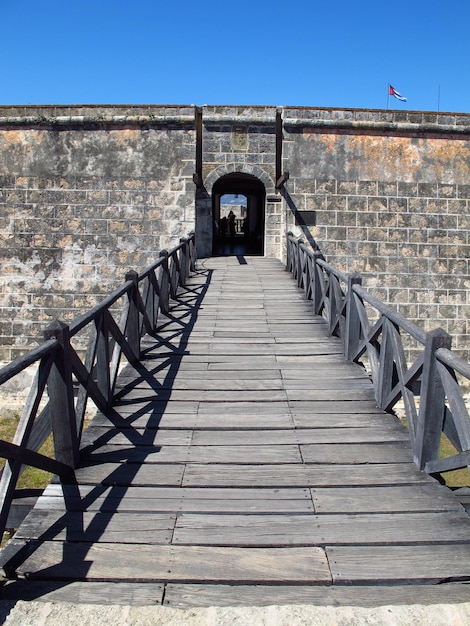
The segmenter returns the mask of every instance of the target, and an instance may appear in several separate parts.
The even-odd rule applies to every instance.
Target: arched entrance
[[[239,172],[235,172],[223,176],[214,183],[212,191],[212,205],[213,231],[212,254],[216,256],[239,255],[264,255],[265,226],[265,202],[266,192],[264,184],[258,179],[252,175]]]

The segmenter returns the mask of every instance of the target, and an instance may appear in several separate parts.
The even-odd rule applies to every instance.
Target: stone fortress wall
[[[219,182],[235,177],[239,183],[255,181],[264,188],[264,254],[282,258],[285,235],[289,229],[308,241],[315,238],[329,262],[348,272],[358,271],[379,296],[427,330],[439,325],[453,335],[453,345],[466,358],[470,356],[469,325],[470,292],[468,223],[470,192],[470,115],[437,113],[280,107],[216,106],[101,106],[51,107],[0,107],[0,361],[8,361],[41,342],[43,329],[56,318],[69,320],[90,307],[123,281],[128,269],[142,270],[157,258],[159,250],[172,247],[192,230],[196,232],[199,257],[211,255],[213,198]]]

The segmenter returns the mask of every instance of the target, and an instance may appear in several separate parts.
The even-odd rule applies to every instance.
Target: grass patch
[[[20,477],[17,484],[17,489],[44,489],[49,483],[53,474],[37,468],[28,466]],[[10,414],[4,417],[0,417],[0,439],[10,442],[12,442],[19,422],[19,415],[15,414]],[[53,438],[51,433],[39,450],[40,453],[50,458],[55,458],[54,449]],[[84,431],[91,421],[90,417],[85,417]],[[0,472],[5,464],[5,459],[0,458]]]
[[[44,489],[49,483],[52,477],[51,473],[32,467],[27,467],[19,479],[17,485],[17,489]],[[18,415],[0,418],[0,439],[12,442],[19,422],[19,416]],[[51,458],[54,458],[54,448],[51,434],[41,448],[39,452]],[[5,466],[5,459],[0,459],[0,470]]]
[[[455,488],[466,487],[470,486],[470,472],[465,468],[448,472],[442,474],[442,475],[448,487]],[[439,458],[445,458],[457,454],[457,451],[446,436],[443,434],[441,438],[441,444],[439,454]]]

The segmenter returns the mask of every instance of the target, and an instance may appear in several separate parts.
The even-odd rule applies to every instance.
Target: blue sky
[[[0,105],[23,104],[252,104],[371,108],[386,108],[388,82],[409,99],[404,104],[390,97],[390,109],[470,112],[470,0],[395,0],[389,3],[366,0],[328,2],[312,0],[239,0],[225,3],[208,0],[131,0],[0,0],[2,77],[0,84]]]

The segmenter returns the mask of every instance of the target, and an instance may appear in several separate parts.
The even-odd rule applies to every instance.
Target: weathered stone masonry
[[[316,211],[316,226],[313,231],[327,258],[348,272],[355,270],[367,276],[366,285],[373,286],[380,297],[426,329],[441,326],[454,336],[453,344],[467,358],[470,310],[469,252],[470,144],[470,116],[460,116],[414,113],[355,111],[329,111],[291,109],[284,111],[284,168],[290,170],[288,189],[297,208]]]
[[[364,274],[366,284],[402,313],[427,328],[441,326],[453,334],[453,343],[465,358],[469,356],[469,314],[470,297],[468,221],[470,192],[470,116],[411,112],[262,107],[100,106],[92,107],[0,107],[0,257],[3,265],[0,280],[0,360],[7,361],[38,343],[47,324],[55,318],[71,319],[121,282],[128,269],[140,270],[154,260],[160,249],[174,246],[180,237],[195,229],[199,256],[211,255],[214,190],[223,180],[254,181],[264,189],[264,254],[282,258],[284,234],[290,229],[307,238],[314,237],[331,263]],[[290,175],[281,191],[275,186],[284,171]]]
[[[0,294],[2,307],[0,359],[7,360],[34,344],[36,337],[41,338],[45,327],[53,318],[69,319],[95,304],[98,298],[121,284],[128,269],[142,269],[158,257],[158,251],[176,244],[179,237],[194,228],[194,205],[195,137],[194,112],[191,107],[170,107],[151,109],[82,107],[78,110],[65,108],[28,109],[24,112],[3,109],[4,124],[0,118],[0,187],[2,280]]]

